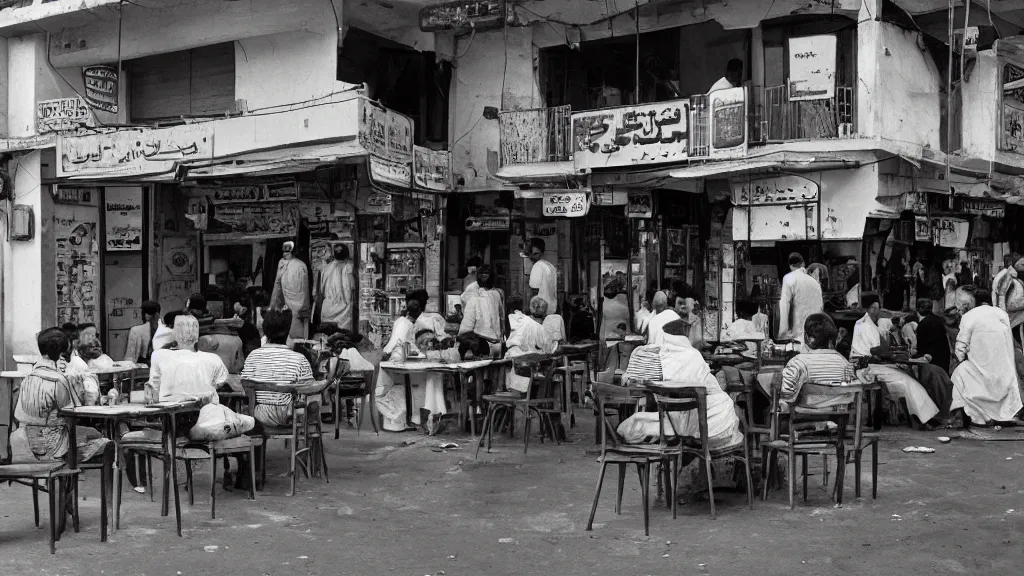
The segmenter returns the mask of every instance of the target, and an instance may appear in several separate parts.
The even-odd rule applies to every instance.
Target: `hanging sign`
[[[369,154],[393,161],[404,163],[411,163],[413,159],[413,120],[366,98],[360,97],[360,102],[358,136],[359,143]]]
[[[653,202],[651,192],[629,192],[627,197],[626,214],[627,218],[651,218],[653,213]]]
[[[83,67],[83,77],[85,88],[85,99],[89,106],[95,109],[114,114],[118,113],[118,87],[119,75],[116,67],[108,65],[97,65]]]
[[[931,238],[931,228],[927,216],[915,216],[915,241],[921,241],[928,242]]]
[[[745,157],[747,149],[747,101],[745,88],[740,87],[715,91],[708,96],[710,113],[710,126],[711,140],[709,150],[709,156],[713,158],[722,158]]]
[[[73,131],[81,127],[87,126],[90,115],[90,111],[83,98],[76,97],[40,101],[37,105],[37,129],[39,133]]]
[[[363,213],[376,214],[391,214],[393,210],[393,203],[391,195],[389,193],[378,191],[373,191],[368,198]]]
[[[105,134],[59,137],[57,141],[57,177],[81,177],[88,176],[103,177],[171,173],[175,168],[175,162],[185,160],[211,159],[213,155],[213,135],[209,122],[154,129],[129,129]]]
[[[789,101],[829,99],[835,97],[835,78],[837,43],[837,37],[833,34],[793,38],[789,38],[789,67],[790,71],[789,88]]]
[[[977,199],[961,199],[961,210],[967,213],[995,218],[1005,218],[1005,203],[999,200]]]
[[[510,217],[506,216],[473,216],[466,219],[465,226],[466,231],[508,231],[510,226]]]
[[[567,217],[572,218],[585,216],[589,210],[589,196],[587,192],[545,192],[543,196],[542,205],[542,214],[546,217]]]
[[[733,182],[734,204],[739,205],[768,205],[816,202],[819,197],[819,187],[817,183],[804,177],[785,175],[780,176],[737,181]]]
[[[388,160],[374,156],[370,156],[369,161],[369,172],[371,181],[375,183],[395,186],[403,188],[409,188],[411,184],[412,175],[410,164]]]
[[[931,238],[935,246],[954,248],[965,248],[967,243],[969,231],[969,221],[960,218],[950,217],[931,217]]]
[[[424,7],[419,13],[420,23],[420,29],[425,32],[454,31],[481,31],[499,28],[507,22],[511,24],[515,22],[515,14],[512,5],[507,12],[505,0],[462,0],[433,6]]]
[[[108,187],[106,191],[104,201],[105,227],[105,249],[110,252],[117,251],[138,251],[142,249],[142,244],[141,240],[143,215],[142,202],[142,190],[138,187]]]
[[[415,188],[440,192],[445,192],[452,189],[450,173],[450,151],[437,151],[418,146],[413,146],[413,183]]]
[[[678,100],[649,105],[629,106],[577,113],[572,115],[572,141],[574,165],[577,171],[586,169],[684,161],[688,155],[689,100]]]

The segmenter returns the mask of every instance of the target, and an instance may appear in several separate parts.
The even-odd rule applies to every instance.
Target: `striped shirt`
[[[642,383],[646,381],[659,381],[663,380],[662,366],[660,358],[660,346],[652,344],[638,347],[631,354],[627,368],[623,375],[622,382],[631,382]]]
[[[291,350],[285,345],[273,344],[269,343],[251,352],[246,359],[240,376],[242,380],[288,384],[303,380],[308,380],[314,378],[308,360],[301,354]],[[270,392],[256,391],[257,404],[285,406],[290,402],[290,395]]]
[[[799,396],[802,386],[809,382],[822,385],[835,384],[849,384],[857,381],[853,365],[833,349],[817,349],[804,352],[791,359],[783,369],[780,400],[791,402]],[[803,395],[798,402],[800,406],[810,408],[823,408],[848,404],[854,400],[854,394],[839,396]]]

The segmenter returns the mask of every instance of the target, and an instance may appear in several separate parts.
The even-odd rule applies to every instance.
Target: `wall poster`
[[[57,200],[66,199],[63,203],[54,203],[53,220],[56,252],[55,260],[57,323],[99,323],[98,299],[100,276],[98,190],[77,188],[58,191]]]
[[[837,56],[837,36],[833,34],[793,38],[789,39],[789,101],[829,99],[835,97],[835,75]]]
[[[104,195],[105,241],[105,250],[110,251],[142,251],[143,196],[142,187],[106,187]]]
[[[708,96],[710,113],[710,128],[711,138],[709,150],[709,156],[713,158],[727,158],[742,157],[746,155],[747,147],[747,101],[745,88],[741,87],[715,91]]]
[[[1024,68],[1008,63],[1003,68],[1002,117],[1001,149],[1007,151],[1024,151]]]

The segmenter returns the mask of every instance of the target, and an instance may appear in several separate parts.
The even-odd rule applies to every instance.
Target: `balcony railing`
[[[561,162],[571,160],[570,136],[571,126],[571,107],[566,105],[556,107],[505,111],[499,112],[499,129],[502,166],[547,162]]]
[[[829,139],[850,137],[856,133],[854,91],[853,87],[837,87],[834,97],[823,99],[790,101],[787,85],[766,87],[753,87],[750,92],[750,144],[758,144],[809,139]]]

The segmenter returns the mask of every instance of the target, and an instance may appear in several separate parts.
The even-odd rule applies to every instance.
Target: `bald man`
[[[650,320],[648,325],[647,344],[661,345],[664,337],[663,327],[670,322],[682,319],[673,309],[670,309],[668,305],[668,295],[662,291],[657,291],[653,297],[652,304],[654,315]]]
[[[271,307],[276,310],[287,308],[292,311],[292,324],[289,336],[290,340],[308,338],[311,308],[308,272],[306,264],[294,256],[295,243],[287,240],[282,247],[283,255],[279,264],[270,303]]]

